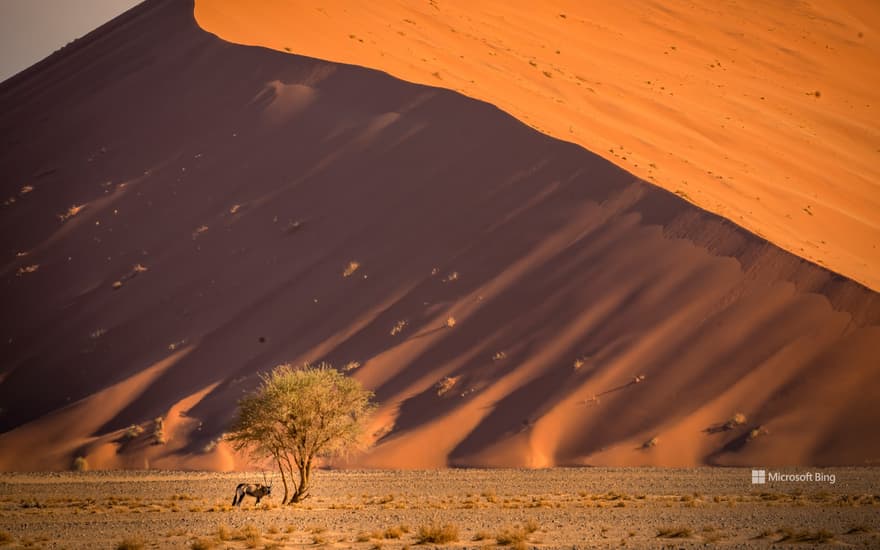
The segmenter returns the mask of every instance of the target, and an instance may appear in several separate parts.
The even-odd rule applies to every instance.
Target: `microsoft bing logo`
[[[751,480],[752,484],[766,484],[766,470],[751,470]]]

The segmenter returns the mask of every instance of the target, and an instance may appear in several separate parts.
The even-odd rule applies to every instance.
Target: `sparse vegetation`
[[[362,388],[359,382],[323,363],[315,367],[307,365],[297,369],[288,364],[281,365],[261,377],[262,383],[255,393],[247,396],[239,402],[238,413],[228,437],[237,450],[249,449],[256,457],[272,458],[281,473],[284,492],[282,503],[297,503],[306,498],[310,487],[312,467],[320,458],[341,454],[356,445],[374,408],[370,401],[372,393]]]
[[[533,533],[538,530],[538,525],[535,521],[530,519],[523,524],[519,524],[509,527],[503,529],[495,535],[497,544],[503,546],[514,546],[526,542],[529,536]]]
[[[506,358],[506,354],[504,351],[500,351],[498,352],[497,352],[493,355],[492,360],[496,362],[502,360]]]
[[[350,372],[360,368],[361,364],[360,362],[356,361],[350,361],[343,366],[343,372]]]
[[[360,267],[360,263],[356,261],[351,261],[343,271],[343,276],[347,278],[354,274]]]
[[[776,532],[781,536],[776,542],[816,543],[821,544],[829,542],[834,539],[834,534],[827,530],[823,529],[815,531],[804,530],[800,531],[789,528],[782,528]]]
[[[197,538],[192,541],[189,546],[190,550],[210,550],[214,549],[217,545],[212,539],[206,538]]]
[[[143,550],[145,546],[143,538],[136,536],[132,536],[125,538],[116,545],[116,550]]]
[[[659,442],[659,438],[655,436],[649,439],[642,444],[642,449],[649,449],[657,446]]]
[[[455,377],[447,376],[442,379],[435,385],[436,391],[437,396],[442,396],[451,391],[458,381],[460,377]]]
[[[724,429],[731,430],[743,425],[746,423],[747,419],[746,415],[740,412],[736,412],[724,425]]]
[[[68,208],[68,210],[58,216],[60,221],[64,222],[73,217],[79,214],[87,205],[82,204],[78,205],[75,204]]]
[[[416,538],[418,544],[435,543],[441,544],[458,541],[459,537],[459,532],[457,527],[452,524],[445,524],[432,523],[432,524],[419,527]]]
[[[153,444],[160,445],[164,445],[167,441],[166,435],[164,429],[164,417],[160,416],[154,419],[153,440]]]
[[[144,433],[144,429],[141,425],[133,424],[126,429],[124,435],[125,439],[130,440],[134,439],[138,437]]]
[[[78,456],[74,459],[72,467],[74,471],[80,472],[89,471],[89,465],[87,459],[83,456]]]
[[[403,331],[407,324],[407,320],[401,320],[396,322],[394,326],[390,332],[390,335],[395,336],[399,334]]]
[[[689,538],[693,536],[693,530],[689,528],[685,527],[673,527],[669,528],[664,528],[658,529],[657,534],[657,538]]]
[[[452,316],[448,316],[445,322],[445,327],[448,328],[453,328],[456,324],[456,319]]]
[[[21,276],[25,274],[30,274],[36,272],[39,268],[39,264],[33,264],[21,267],[16,271],[16,276]]]

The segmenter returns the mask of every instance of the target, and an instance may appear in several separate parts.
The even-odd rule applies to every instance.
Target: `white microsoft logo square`
[[[751,478],[752,484],[766,484],[766,470],[752,470],[751,474]]]

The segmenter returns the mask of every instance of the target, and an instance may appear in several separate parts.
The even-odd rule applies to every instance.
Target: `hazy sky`
[[[0,0],[0,81],[5,80],[40,60],[74,39],[82,36],[142,1],[140,0]]]

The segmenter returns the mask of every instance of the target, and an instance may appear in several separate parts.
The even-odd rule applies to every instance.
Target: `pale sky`
[[[46,57],[69,42],[88,33],[118,15],[138,4],[142,0],[0,0],[0,82],[5,80]]]

